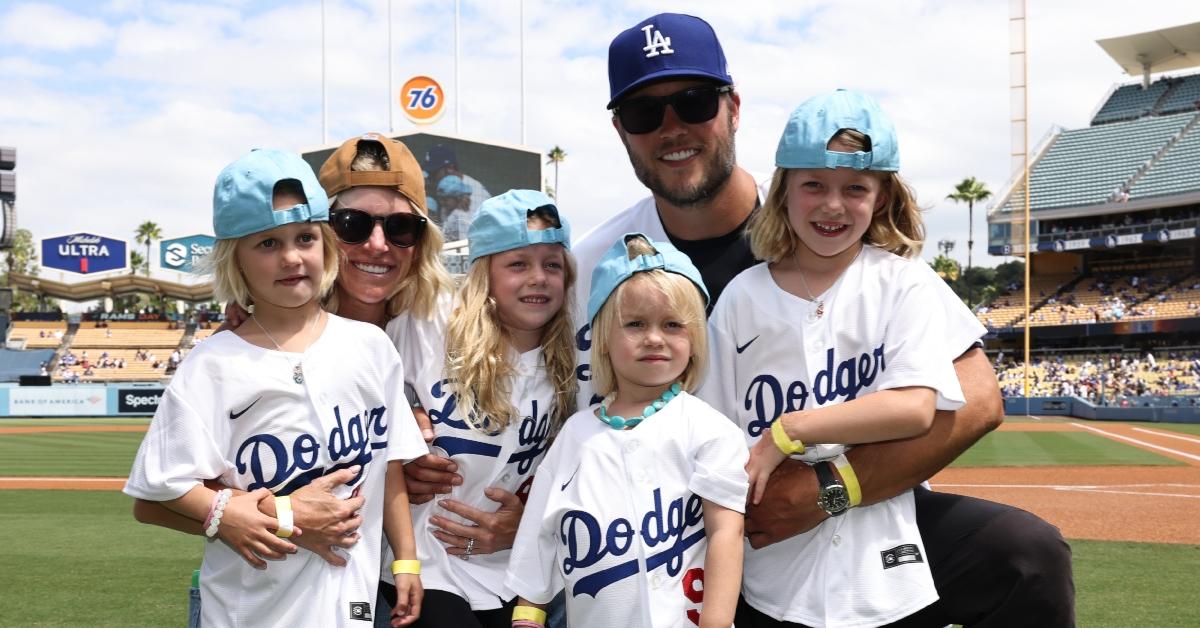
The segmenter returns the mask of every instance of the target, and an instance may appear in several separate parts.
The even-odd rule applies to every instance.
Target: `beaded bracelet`
[[[208,516],[205,521],[205,534],[210,540],[215,539],[225,509],[231,497],[232,493],[231,489],[226,488],[221,490],[214,496],[214,500]]]
[[[530,620],[514,620],[511,625],[511,628],[544,628],[544,625]]]

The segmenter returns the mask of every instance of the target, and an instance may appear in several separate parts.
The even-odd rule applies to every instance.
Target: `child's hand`
[[[266,497],[270,496],[270,491],[264,487],[253,492],[237,495],[231,498],[226,506],[218,528],[218,536],[251,565],[259,569],[265,569],[267,564],[263,559],[281,560],[297,551],[296,546],[287,540],[276,536],[274,531],[278,523],[276,519],[258,511],[258,502]],[[292,535],[302,534],[300,528],[296,527]]]
[[[396,602],[391,615],[391,626],[394,628],[411,624],[419,618],[423,596],[423,588],[418,574],[396,574],[395,581],[397,594]]]
[[[786,457],[775,444],[769,433],[764,433],[750,451],[750,456],[746,468],[749,478],[749,487],[752,504],[758,505],[765,490],[766,484],[770,475]]]

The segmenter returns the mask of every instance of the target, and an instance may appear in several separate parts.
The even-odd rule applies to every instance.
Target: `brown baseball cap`
[[[332,197],[349,188],[361,186],[380,186],[394,189],[417,206],[424,214],[428,214],[423,173],[418,162],[408,147],[399,141],[378,133],[368,133],[346,140],[333,152],[320,169],[319,180],[327,195]],[[354,171],[349,168],[358,154],[360,144],[365,142],[377,143],[382,146],[387,156],[389,169],[384,171]]]

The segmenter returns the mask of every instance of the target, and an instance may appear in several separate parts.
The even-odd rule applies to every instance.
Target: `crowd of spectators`
[[[1073,396],[1104,403],[1111,403],[1134,397],[1186,395],[1200,395],[1200,350],[1177,350],[1143,353],[1114,353],[1106,355],[1060,355],[1034,358],[1031,365],[1031,389],[1034,396]],[[1016,397],[1022,395],[1024,372],[1023,365],[1016,359],[1001,354],[994,361],[1003,396]]]

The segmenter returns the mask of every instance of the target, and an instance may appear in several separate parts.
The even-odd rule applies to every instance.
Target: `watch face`
[[[818,505],[832,516],[837,516],[845,512],[849,506],[849,497],[845,487],[835,484],[822,488],[819,497]]]

